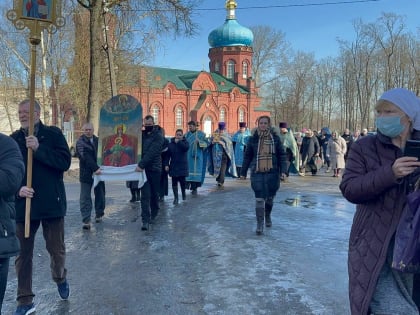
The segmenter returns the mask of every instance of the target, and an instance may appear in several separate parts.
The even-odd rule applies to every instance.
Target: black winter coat
[[[97,163],[98,140],[98,136],[93,136],[93,144],[87,136],[83,135],[78,139],[76,145],[76,149],[79,160],[79,178],[80,182],[89,183],[93,183],[93,179],[92,174],[100,168]]]
[[[168,146],[168,158],[165,162],[165,166],[169,166],[169,175],[172,177],[178,177],[185,176],[185,177],[189,175],[187,154],[189,149],[189,144],[187,140],[183,137],[179,142],[175,143],[175,138],[172,138]]]
[[[280,176],[282,173],[286,173],[287,169],[286,160],[287,160],[287,156],[279,136],[279,130],[272,127],[270,131],[273,137],[274,143],[274,153],[272,156],[272,168],[270,172],[264,173],[256,172],[256,168],[258,149],[259,137],[257,129],[253,130],[251,135],[248,140],[244,154],[244,158],[241,170],[241,176],[246,177],[248,168],[251,168],[251,188],[253,189],[256,198],[265,198],[275,196],[276,193],[280,186]]]
[[[142,154],[141,159],[138,163],[139,167],[147,171],[158,172],[160,173],[162,170],[162,159],[161,155],[164,143],[164,138],[162,129],[156,125],[151,132],[142,131]]]
[[[19,251],[19,242],[16,236],[15,217],[15,195],[21,187],[21,183],[25,174],[25,167],[21,153],[15,141],[11,138],[3,134],[0,134],[0,258],[5,258],[17,255]]]
[[[35,192],[31,202],[31,220],[47,219],[63,217],[66,213],[67,206],[65,189],[63,179],[64,172],[69,169],[71,162],[71,156],[68,145],[60,129],[53,126],[46,126],[39,122],[35,129],[38,129],[35,135],[38,139],[39,147],[33,154],[32,186]],[[23,157],[27,156],[27,150],[24,130],[21,129],[14,132],[11,136],[18,144]],[[16,222],[24,222],[25,216],[25,210],[26,198],[17,198],[16,203]],[[26,186],[26,178],[22,181],[21,186]],[[23,159],[26,167],[27,159]]]

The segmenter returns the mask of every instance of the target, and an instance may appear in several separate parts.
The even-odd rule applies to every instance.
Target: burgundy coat
[[[349,290],[351,314],[364,315],[368,313],[368,309],[372,298],[381,269],[386,260],[387,251],[391,240],[396,230],[406,199],[405,181],[396,179],[392,171],[392,165],[395,159],[402,156],[402,150],[392,144],[390,138],[379,133],[374,136],[366,136],[353,143],[346,162],[346,167],[340,187],[344,197],[351,202],[357,204],[350,235],[348,255]]]

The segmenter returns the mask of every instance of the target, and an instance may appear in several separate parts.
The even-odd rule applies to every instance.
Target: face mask
[[[147,132],[151,132],[152,131],[154,126],[145,126],[145,131]]]
[[[404,130],[405,126],[401,124],[401,117],[399,116],[388,116],[384,117],[377,117],[376,120],[376,125],[379,131],[386,136],[393,138],[399,136],[403,130]]]

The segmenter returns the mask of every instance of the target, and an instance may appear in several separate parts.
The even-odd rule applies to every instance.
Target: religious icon
[[[136,163],[137,142],[137,138],[134,136],[126,134],[126,127],[124,124],[120,124],[115,127],[115,134],[107,137],[103,141],[103,165],[110,166],[115,166],[119,167]]]
[[[51,7],[52,9],[51,2],[53,0],[25,0],[27,1],[23,1],[23,8],[22,12],[24,17],[36,19],[49,20],[51,19]]]

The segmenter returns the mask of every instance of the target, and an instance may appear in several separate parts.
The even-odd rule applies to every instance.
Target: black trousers
[[[150,220],[155,218],[157,216],[159,209],[159,197],[160,179],[161,171],[146,171],[147,180],[141,188],[141,200],[140,198],[141,206],[141,210],[142,208],[141,214],[143,223],[150,223]]]

